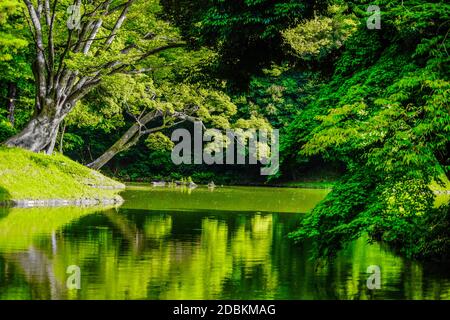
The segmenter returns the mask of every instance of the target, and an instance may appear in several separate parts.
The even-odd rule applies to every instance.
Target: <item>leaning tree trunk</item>
[[[127,138],[123,136],[116,142],[116,143],[100,156],[95,160],[89,164],[87,166],[92,169],[98,170],[100,169],[107,163],[116,155],[120,152],[124,150],[123,145],[127,143]]]
[[[115,156],[119,153],[130,148],[138,142],[141,136],[152,131],[156,131],[159,129],[147,130],[143,131],[141,128],[162,114],[158,111],[152,112],[146,114],[128,129],[110,148],[95,160],[86,166],[96,170],[99,170]]]

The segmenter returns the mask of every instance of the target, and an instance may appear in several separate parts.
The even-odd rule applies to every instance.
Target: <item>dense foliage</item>
[[[366,232],[373,237],[395,245],[404,253],[410,256],[421,256],[448,257],[448,236],[431,221],[442,218],[442,224],[448,224],[448,208],[434,209],[434,195],[430,187],[433,181],[441,182],[449,172],[450,113],[449,97],[450,89],[450,59],[446,48],[450,45],[447,35],[450,16],[450,6],[441,2],[411,1],[403,5],[384,2],[383,27],[380,31],[367,30],[364,25],[349,39],[336,65],[335,73],[316,95],[316,99],[291,127],[291,146],[304,156],[320,155],[327,159],[341,161],[346,165],[347,171],[331,193],[302,223],[302,227],[292,235],[297,239],[314,238],[320,254],[334,254],[342,245]],[[432,243],[427,241],[429,233],[437,236]],[[315,120],[311,123],[312,114]]]
[[[283,49],[283,41],[281,31],[294,26],[302,20],[310,18],[317,12],[321,12],[327,8],[327,1],[321,0],[308,1],[286,0],[279,1],[269,0],[239,0],[235,1],[209,0],[192,1],[188,0],[162,0],[167,16],[181,28],[185,37],[193,45],[205,45],[216,49],[219,53],[218,70],[220,76],[232,81],[234,86],[245,87],[252,74],[259,72],[262,68],[270,66],[271,61],[279,62],[288,57]]]

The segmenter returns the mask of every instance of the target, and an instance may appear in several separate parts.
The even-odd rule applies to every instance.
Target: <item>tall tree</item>
[[[51,154],[54,148],[60,123],[73,109],[79,100],[101,83],[104,77],[122,73],[139,73],[148,71],[140,67],[142,62],[161,52],[183,45],[174,29],[156,17],[161,11],[157,0],[96,0],[90,1],[74,0],[23,0],[27,13],[35,48],[33,66],[33,70],[36,86],[34,115],[22,131],[6,141],[6,145],[24,148],[35,152],[44,151]],[[141,12],[146,12],[145,17]]]

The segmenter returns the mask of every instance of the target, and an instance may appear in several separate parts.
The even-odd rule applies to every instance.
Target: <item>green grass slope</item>
[[[36,200],[63,199],[67,200],[84,199],[111,199],[117,197],[118,192],[125,187],[123,184],[119,183],[64,156],[59,154],[50,156],[43,154],[38,154],[16,148],[8,148],[0,146],[0,201],[17,200],[21,200],[25,199]]]

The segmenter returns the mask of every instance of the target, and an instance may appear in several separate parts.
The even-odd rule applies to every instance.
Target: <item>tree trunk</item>
[[[147,114],[140,119],[138,123],[133,124],[119,140],[105,152],[99,157],[95,160],[89,164],[87,166],[93,169],[98,170],[100,169],[107,163],[116,155],[121,152],[128,149],[132,146],[136,144],[141,136],[147,132],[141,131],[142,126],[144,126],[154,119],[159,116],[159,112],[152,112]]]
[[[10,138],[5,143],[6,145],[12,147],[18,147],[35,152],[39,152],[44,150],[48,153],[52,153],[59,126],[59,125],[67,113],[67,111],[62,111],[62,108],[54,105],[46,105],[43,110],[32,118],[21,132]]]
[[[9,83],[8,86],[8,100],[7,104],[8,114],[8,119],[12,126],[16,125],[15,124],[15,104],[17,92],[17,85],[14,83]]]
[[[52,130],[50,143],[46,146],[45,150],[46,154],[50,155],[53,154],[54,149],[56,144],[57,137],[59,129],[59,124]]]
[[[66,122],[63,122],[63,123],[60,135],[59,150],[60,153],[63,154],[64,135],[65,135],[66,127]]]
[[[137,143],[137,141],[139,138],[139,131],[140,127],[139,124],[134,124],[119,140],[105,152],[95,160],[89,164],[87,166],[93,169],[98,170],[100,169],[107,163],[116,155],[132,146],[133,145],[129,144],[130,140],[137,140],[133,144]]]

